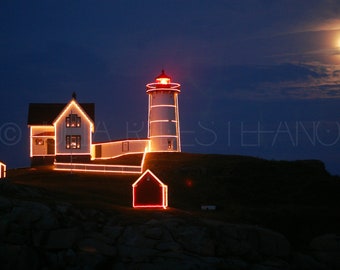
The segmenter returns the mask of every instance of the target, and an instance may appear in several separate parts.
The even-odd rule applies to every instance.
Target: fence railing
[[[122,165],[116,165],[100,164],[78,163],[54,163],[54,166],[55,170],[68,171],[90,172],[107,173],[134,173],[138,174],[142,173],[142,166]]]

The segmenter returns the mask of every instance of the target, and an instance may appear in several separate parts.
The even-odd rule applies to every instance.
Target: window
[[[170,140],[168,140],[168,150],[172,150],[172,141]]]
[[[72,127],[70,128],[76,127],[80,127],[81,125],[81,118],[76,114],[71,114],[67,117],[66,118],[66,127]]]
[[[79,135],[67,135],[66,138],[66,149],[80,149],[81,147],[81,136]]]
[[[44,140],[42,139],[36,139],[35,141],[36,145],[44,145]]]

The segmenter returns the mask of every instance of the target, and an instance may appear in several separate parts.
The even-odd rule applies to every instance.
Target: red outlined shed
[[[155,175],[148,169],[132,184],[133,206],[135,208],[151,208],[149,207],[158,208],[163,208],[165,209],[168,205],[168,187]]]

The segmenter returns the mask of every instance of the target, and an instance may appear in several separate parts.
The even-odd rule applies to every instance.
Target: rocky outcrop
[[[339,269],[340,246],[338,235],[327,235],[316,238],[311,242],[311,251],[310,255],[293,252],[286,237],[276,232],[256,226],[248,225],[232,224],[210,220],[201,220],[178,217],[163,211],[155,212],[153,217],[148,220],[137,219],[132,221],[117,214],[91,209],[81,209],[67,203],[62,203],[49,200],[48,203],[14,198],[12,191],[24,193],[29,197],[41,198],[39,191],[25,187],[12,186],[1,182],[0,193],[0,261],[1,269],[136,269],[233,269],[269,270],[290,269]]]
[[[333,268],[336,269],[340,269],[340,236],[335,234],[325,234],[327,235],[322,235],[313,239],[310,244],[311,246],[312,251],[315,257],[318,261],[322,262],[328,266]]]

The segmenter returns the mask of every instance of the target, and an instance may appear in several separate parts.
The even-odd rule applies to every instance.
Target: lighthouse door
[[[46,140],[47,144],[47,154],[55,154],[55,143],[54,139],[48,139]]]

